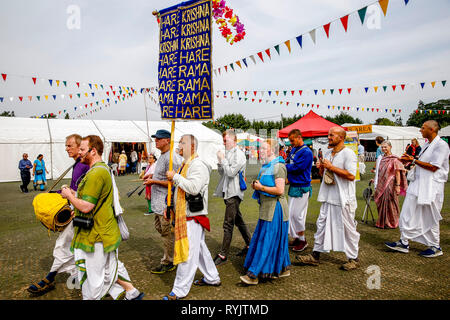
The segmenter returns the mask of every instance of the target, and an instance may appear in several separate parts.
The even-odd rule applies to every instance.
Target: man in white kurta
[[[194,195],[201,194],[203,199],[203,209],[192,213],[186,199],[186,232],[188,240],[188,254],[186,260],[177,264],[177,269],[175,281],[172,290],[163,300],[174,300],[183,298],[187,296],[192,285],[197,269],[204,275],[200,280],[196,280],[194,284],[200,286],[220,286],[221,282],[217,268],[213,260],[209,250],[205,242],[205,228],[209,231],[208,206],[208,188],[211,168],[197,156],[196,152],[198,144],[197,139],[191,135],[183,135],[179,143],[179,150],[184,159],[178,174],[173,171],[167,171],[167,177],[169,181],[173,181],[175,187],[174,202],[175,210],[179,210],[180,206],[176,204],[180,190],[184,191],[186,195]],[[177,263],[177,254],[175,251],[174,263]],[[176,224],[180,218],[177,212]]]
[[[419,254],[423,257],[436,257],[443,254],[440,244],[440,238],[439,221],[443,219],[440,213],[442,208],[444,199],[444,187],[448,177],[449,167],[449,149],[448,144],[437,135],[439,127],[436,121],[426,121],[423,125],[421,129],[422,136],[428,140],[423,147],[417,161],[411,156],[404,154],[401,159],[405,161],[412,161],[415,166],[413,175],[409,174],[410,182],[400,215],[399,224],[400,234],[401,232],[400,240],[396,242],[387,242],[386,246],[393,250],[405,253],[409,253],[409,240],[425,244],[428,248]]]
[[[359,249],[359,240],[360,236],[356,229],[355,212],[357,205],[355,191],[355,177],[357,169],[357,158],[355,153],[350,149],[345,147],[344,143],[346,134],[342,128],[338,127],[330,128],[328,136],[330,150],[324,153],[324,159],[317,164],[321,174],[324,175],[319,192],[317,201],[322,203],[316,224],[317,230],[314,236],[315,240],[313,251],[311,255],[297,256],[297,260],[303,264],[314,265],[318,265],[319,261],[320,253],[334,251],[344,252],[348,258],[348,262],[342,265],[342,270],[352,270],[359,267],[358,253]],[[328,175],[329,180],[325,175]]]

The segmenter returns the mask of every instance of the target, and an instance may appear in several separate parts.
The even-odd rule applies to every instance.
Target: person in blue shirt
[[[20,185],[20,188],[23,193],[28,193],[28,184],[30,183],[31,177],[30,171],[33,167],[33,166],[30,160],[28,160],[28,155],[29,154],[25,153],[23,155],[23,159],[19,161],[19,164],[18,169],[19,167],[22,183],[22,185]]]
[[[307,242],[304,233],[309,199],[312,195],[311,180],[311,172],[313,161],[313,153],[308,146],[304,143],[300,130],[296,129],[289,132],[288,138],[293,147],[286,161],[287,176],[289,185],[289,235],[293,240],[288,243],[293,251],[299,252],[304,250],[307,246]]]

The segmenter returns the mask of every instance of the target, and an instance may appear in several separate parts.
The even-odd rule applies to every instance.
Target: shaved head
[[[435,132],[437,133],[439,131],[440,127],[437,121],[433,120],[429,120],[424,123],[425,124],[431,129]]]
[[[332,129],[334,133],[338,135],[343,139],[347,138],[346,137],[346,132],[343,128],[339,127],[333,127],[329,130],[331,131]]]

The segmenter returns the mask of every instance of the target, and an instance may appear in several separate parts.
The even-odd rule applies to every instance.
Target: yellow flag
[[[291,52],[290,40],[288,40],[284,42],[288,49],[288,50],[290,54]]]
[[[236,63],[241,69],[242,67],[240,61],[236,61]]]
[[[230,91],[230,97],[233,93],[233,91]]]
[[[388,3],[389,5],[389,0],[379,0],[379,4],[382,10],[383,10],[384,15],[385,17],[387,13]]]
[[[278,96],[279,92],[280,91],[276,91],[276,95]]]
[[[378,89],[378,86],[375,86],[374,89],[376,93]]]
[[[48,95],[45,95],[45,99],[48,100]]]
[[[327,89],[322,89],[323,95],[325,94],[326,90]]]
[[[431,82],[432,87],[434,88],[436,83],[434,80],[433,82]]]
[[[85,93],[85,96],[88,97],[88,93]]]
[[[98,89],[97,84],[94,84],[96,89]]]
[[[60,81],[58,80],[56,80],[57,86],[59,86]]]

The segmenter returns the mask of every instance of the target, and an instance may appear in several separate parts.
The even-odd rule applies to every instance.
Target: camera
[[[75,216],[73,220],[73,226],[79,227],[83,229],[88,230],[92,229],[94,222],[93,218],[89,218],[77,216]]]

